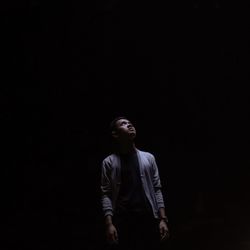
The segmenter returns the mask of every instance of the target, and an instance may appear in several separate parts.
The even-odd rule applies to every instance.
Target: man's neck
[[[124,154],[128,154],[136,152],[136,148],[134,142],[131,143],[123,144],[119,146],[119,153]]]

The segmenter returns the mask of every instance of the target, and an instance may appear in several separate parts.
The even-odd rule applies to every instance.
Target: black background
[[[138,134],[136,142],[138,148],[152,152],[157,160],[163,187],[172,235],[169,245],[169,249],[178,249],[184,246],[189,249],[206,249],[215,248],[240,249],[247,246],[249,218],[249,141],[249,94],[247,90],[248,78],[248,34],[247,15],[237,10],[237,5],[226,5],[219,1],[214,1],[208,4],[191,1],[170,3],[166,6],[159,2],[149,3],[141,1],[88,1],[55,1],[51,2],[33,1],[9,1],[1,5],[2,21],[2,85],[1,90],[3,162],[2,201],[4,235],[4,249],[98,249],[103,247],[103,233],[99,194],[100,164],[103,158],[110,153],[110,142],[108,134],[108,126],[111,119],[118,115],[126,115],[136,126]],[[229,6],[232,13],[226,11]]]

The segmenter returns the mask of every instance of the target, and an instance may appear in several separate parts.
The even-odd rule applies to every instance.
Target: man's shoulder
[[[153,153],[146,151],[137,149],[137,150],[140,155],[150,159],[154,159],[154,157]]]
[[[114,153],[113,153],[111,154],[110,154],[104,158],[102,162],[105,163],[112,163],[117,157],[118,156]]]

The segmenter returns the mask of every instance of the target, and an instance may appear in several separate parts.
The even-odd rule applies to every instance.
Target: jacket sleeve
[[[153,184],[155,192],[156,199],[158,206],[158,208],[165,208],[164,201],[161,189],[162,187],[160,178],[157,164],[154,156],[152,154],[152,158],[153,174]]]
[[[107,162],[105,160],[102,162],[101,181],[101,200],[102,210],[104,214],[104,216],[110,215],[113,216],[112,196],[112,189],[110,175],[110,171],[109,171]]]

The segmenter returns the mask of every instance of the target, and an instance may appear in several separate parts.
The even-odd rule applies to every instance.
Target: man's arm
[[[157,202],[159,208],[158,212],[159,220],[159,228],[160,232],[161,240],[165,240],[169,238],[169,230],[167,225],[168,221],[168,219],[166,215],[165,206],[163,196],[161,191],[162,185],[161,187],[160,175],[159,177],[158,167],[155,160],[154,155],[152,161],[154,172],[153,179],[153,183],[155,191],[155,194]]]
[[[111,184],[110,175],[108,169],[108,167],[105,161],[104,160],[102,164],[101,181],[101,197],[102,211],[103,209],[104,216],[111,215],[112,217],[113,213],[113,209],[111,195],[112,191]]]
[[[112,218],[113,214],[113,209],[111,197],[111,182],[110,177],[107,170],[107,166],[104,161],[102,165],[101,184],[101,191],[102,195],[101,200],[102,204],[102,208],[104,215],[104,220],[105,226],[106,236],[108,243],[112,244],[116,244],[118,241],[118,236],[117,231],[114,225],[113,224]]]
[[[165,208],[165,206],[163,196],[161,190],[162,187],[159,173],[157,163],[156,165],[156,161],[153,155],[150,156],[152,156],[151,160],[153,169],[152,179],[153,185],[155,191],[155,195],[157,203],[159,208]]]
[[[159,219],[160,221],[163,220],[167,223],[168,221],[165,210],[166,209],[162,207],[160,208],[159,209]]]
[[[105,225],[108,226],[112,224],[113,224],[112,217],[111,215],[107,215],[106,217],[105,215]]]

